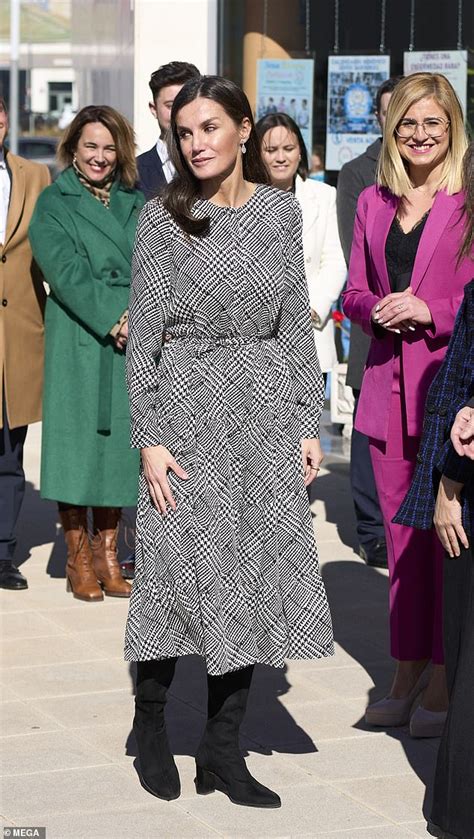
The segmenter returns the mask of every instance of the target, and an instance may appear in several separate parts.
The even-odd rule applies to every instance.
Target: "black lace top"
[[[392,292],[400,292],[405,290],[410,284],[415,258],[421,237],[429,212],[429,210],[416,225],[408,233],[404,232],[396,216],[393,221],[387,238],[385,252],[388,273]]]

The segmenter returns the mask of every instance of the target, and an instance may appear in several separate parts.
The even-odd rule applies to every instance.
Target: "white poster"
[[[464,114],[466,113],[467,95],[467,50],[455,50],[451,51],[441,51],[429,52],[413,51],[404,53],[404,75],[409,75],[418,72],[430,72],[442,74],[449,80],[459,97]]]
[[[390,76],[390,56],[330,56],[328,66],[327,127],[326,154],[326,170],[340,170],[343,164],[362,154],[381,134],[375,114],[375,104],[377,88]]]
[[[262,59],[257,61],[257,119],[271,113],[283,112],[292,117],[300,129],[310,158],[312,149],[313,80],[314,74],[314,59]]]

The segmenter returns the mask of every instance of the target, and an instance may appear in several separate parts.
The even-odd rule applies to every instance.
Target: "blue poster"
[[[339,171],[343,164],[363,153],[370,144],[381,134],[375,112],[376,106],[375,102],[377,89],[390,75],[390,56],[330,56],[328,67],[328,94],[326,160],[326,169]]]
[[[280,112],[288,114],[296,122],[300,129],[310,157],[312,149],[313,80],[314,76],[314,59],[262,59],[257,61],[257,93],[256,118],[259,119],[267,114]]]

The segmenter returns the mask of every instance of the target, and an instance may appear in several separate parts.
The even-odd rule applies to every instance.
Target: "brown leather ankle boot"
[[[118,597],[130,597],[131,587],[122,576],[117,556],[117,542],[119,522],[121,517],[121,508],[93,507],[94,536],[91,541],[93,559],[93,565],[96,576],[106,595]]]
[[[103,593],[98,583],[92,565],[92,555],[89,542],[87,522],[87,509],[83,507],[70,507],[59,511],[60,518],[63,528],[68,551],[66,571],[67,579],[67,590],[72,591],[75,598],[89,602],[103,600]]]

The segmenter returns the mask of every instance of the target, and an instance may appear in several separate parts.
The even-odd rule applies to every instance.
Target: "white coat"
[[[338,298],[346,280],[347,269],[339,237],[336,210],[336,188],[309,178],[304,180],[297,174],[295,185],[295,195],[302,209],[303,223],[303,244],[306,274],[311,308],[315,310],[321,319],[321,325],[313,330],[318,355],[322,371],[328,373],[337,362],[337,358],[334,337],[334,322],[331,316],[331,307]]]

